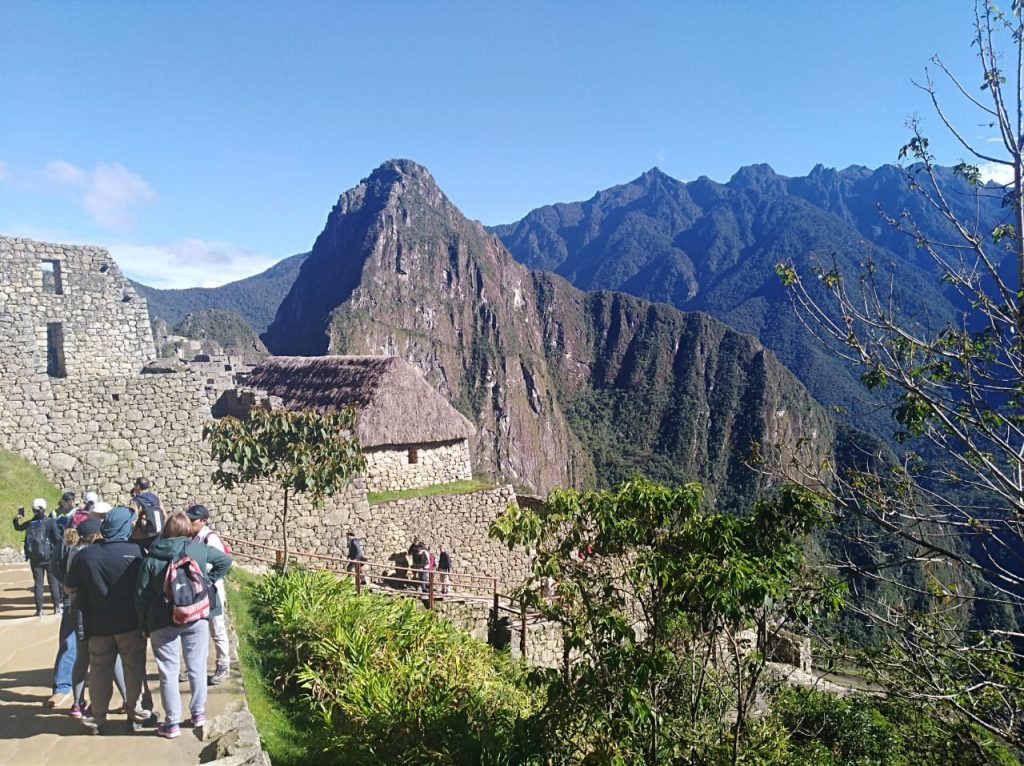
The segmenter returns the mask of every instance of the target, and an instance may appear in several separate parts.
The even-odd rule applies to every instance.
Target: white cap
[[[35,498],[32,502],[32,506],[33,510],[45,510],[47,507],[46,499],[42,498]]]
[[[85,502],[96,504],[99,500],[98,494],[95,492],[87,492],[84,497]]]
[[[103,515],[107,513],[111,510],[113,506],[106,502],[102,501],[98,501],[95,505],[92,510],[93,513]]]

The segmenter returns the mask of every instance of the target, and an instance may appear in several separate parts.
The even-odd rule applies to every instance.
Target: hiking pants
[[[43,579],[46,578],[55,610],[62,605],[63,597],[63,590],[61,582],[56,578],[52,570],[50,562],[45,562],[30,562],[33,577],[35,605],[37,614],[41,614],[44,608],[44,598]]]
[[[90,657],[87,639],[78,639],[76,634],[73,630],[72,635],[77,644],[76,654],[72,672],[73,702],[83,707],[85,706],[85,691],[88,672],[90,664]],[[123,665],[120,655],[117,655],[113,672],[113,681],[124,704],[127,697],[124,676]]]
[[[187,625],[170,625],[151,632],[150,640],[160,677],[160,692],[167,725],[181,722],[181,699],[179,689],[180,656],[179,641],[184,653],[191,695],[189,707],[192,716],[204,714],[207,695],[207,664],[209,649],[209,622],[204,618]]]
[[[126,692],[125,707],[131,714],[139,708],[145,672],[146,650],[146,641],[141,631],[137,630],[125,633],[103,636],[91,636],[88,640],[90,663],[88,686],[94,721],[101,726],[105,723],[113,690],[114,671],[116,659],[120,655],[123,665]]]
[[[210,627],[216,652],[216,668],[229,668],[230,649],[225,617],[226,606],[225,601],[225,587],[223,579],[216,581],[215,586],[222,611],[220,615],[209,618]]]
[[[69,601],[65,601],[58,634],[59,642],[53,670],[53,693],[71,693],[73,686],[73,671],[77,658],[77,636],[75,630],[75,616]]]

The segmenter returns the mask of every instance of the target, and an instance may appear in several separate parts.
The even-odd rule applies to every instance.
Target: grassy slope
[[[31,502],[33,498],[44,497],[50,510],[56,508],[61,492],[57,487],[49,483],[38,468],[14,453],[0,449],[0,547],[11,547],[21,550],[25,534],[15,531],[10,521],[15,515],[17,507],[24,505],[27,509],[27,515],[31,515]]]

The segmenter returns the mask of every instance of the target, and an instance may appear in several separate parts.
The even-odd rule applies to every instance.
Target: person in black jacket
[[[92,706],[92,717],[82,717],[81,722],[91,734],[104,734],[109,705],[113,690],[114,667],[118,654],[122,658],[129,723],[141,724],[151,722],[153,717],[141,707],[145,668],[146,644],[135,608],[135,584],[142,566],[144,551],[141,545],[128,539],[132,530],[132,513],[127,507],[115,507],[106,514],[101,525],[102,540],[83,548],[73,559],[64,583],[75,595],[81,606],[90,660],[88,687]]]
[[[43,581],[45,576],[53,603],[53,614],[58,615],[62,614],[63,590],[61,583],[56,577],[52,565],[55,557],[59,556],[63,544],[62,533],[54,519],[46,515],[47,504],[44,498],[35,498],[32,503],[33,517],[27,521],[23,521],[24,509],[19,509],[19,514],[12,520],[15,530],[25,532],[24,557],[29,563],[33,574],[36,616],[42,616],[44,607]]]

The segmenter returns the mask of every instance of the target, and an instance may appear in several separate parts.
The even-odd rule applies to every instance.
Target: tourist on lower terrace
[[[208,684],[217,685],[224,682],[229,677],[230,655],[230,647],[224,612],[212,616],[209,620],[216,653],[216,665],[214,674],[208,678]],[[209,511],[206,506],[199,504],[191,504],[186,512],[192,526],[192,536],[195,540],[226,554],[226,547],[221,537],[208,526]],[[226,605],[226,590],[223,578],[215,582],[216,596],[222,611]]]
[[[429,549],[423,541],[419,540],[414,544],[413,565],[417,571],[417,578],[421,583],[421,591],[427,593],[429,590],[430,562],[431,556]]]
[[[170,562],[183,554],[193,559],[202,571],[208,571],[210,581],[220,581],[231,566],[232,559],[220,550],[192,539],[192,523],[184,512],[176,512],[167,519],[161,534],[154,542],[139,572],[135,592],[135,605],[142,627],[149,635],[160,678],[160,690],[166,718],[158,728],[158,735],[167,738],[174,738],[180,735],[181,703],[178,681],[181,657],[180,646],[183,650],[191,694],[189,706],[192,727],[202,727],[205,722],[205,705],[207,697],[207,661],[209,646],[209,621],[203,618],[181,625],[172,622],[171,607],[164,598],[164,582]],[[220,604],[213,608],[220,614]]]
[[[452,569],[452,558],[446,547],[442,545],[439,552],[437,564],[437,568],[440,584],[440,591],[442,595],[448,594],[450,589],[450,577]]]
[[[346,558],[350,561],[346,566],[347,571],[352,571],[356,569],[356,561],[362,562],[366,560],[364,554],[362,541],[359,535],[353,530],[346,531],[347,543],[347,551]],[[361,579],[363,585],[367,584],[367,580],[366,573],[363,571]]]
[[[100,528],[102,539],[80,550],[71,562],[65,583],[80,600],[89,654],[90,667],[88,684],[92,715],[80,719],[90,734],[103,734],[106,730],[116,660],[119,654],[123,664],[129,729],[134,731],[136,726],[154,722],[156,718],[141,708],[145,667],[146,645],[134,603],[135,587],[142,565],[144,553],[142,546],[128,540],[132,526],[132,513],[127,507],[116,507],[105,513]]]
[[[44,498],[37,498],[32,501],[33,517],[24,522],[25,509],[20,507],[12,522],[16,531],[25,531],[25,538],[23,551],[25,560],[29,562],[33,578],[36,616],[42,616],[44,607],[43,581],[45,577],[52,598],[54,614],[62,614],[63,590],[60,582],[56,577],[52,565],[55,556],[59,554],[63,542],[62,533],[56,523],[55,519],[46,515],[47,504]]]

